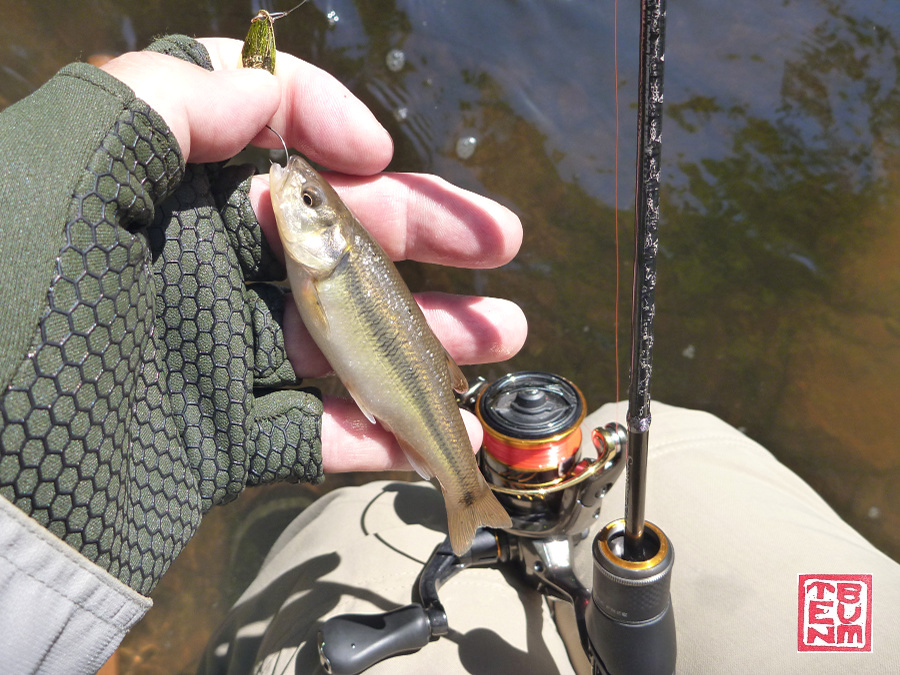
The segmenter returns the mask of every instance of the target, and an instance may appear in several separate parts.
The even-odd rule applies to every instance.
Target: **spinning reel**
[[[592,542],[593,592],[579,580],[574,564],[599,516],[602,500],[624,469],[626,429],[614,423],[590,431],[593,457],[582,457],[582,428],[587,406],[577,386],[559,376],[540,372],[511,373],[491,384],[480,381],[465,394],[463,405],[475,411],[485,430],[480,466],[493,491],[511,516],[513,526],[505,531],[480,530],[470,551],[462,557],[453,554],[448,539],[436,548],[417,581],[419,602],[381,615],[344,615],[331,618],[322,625],[318,639],[320,659],[327,672],[337,675],[355,674],[392,655],[416,651],[449,632],[449,620],[437,594],[442,584],[468,567],[501,564],[513,568],[550,600],[571,658],[598,673],[671,673],[674,669],[675,635],[668,586],[674,551],[659,528],[648,523],[647,559],[632,562],[623,558],[623,520],[606,525]]]

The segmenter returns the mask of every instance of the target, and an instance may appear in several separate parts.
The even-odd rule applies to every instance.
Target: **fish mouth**
[[[302,191],[310,178],[306,169],[312,170],[306,162],[295,156],[291,156],[286,166],[275,163],[271,164],[269,173],[270,183],[270,190],[283,194],[293,191]]]
[[[302,157],[298,155],[292,155],[288,160],[285,170],[289,173],[297,175],[300,185],[304,185],[309,181],[318,182],[318,175],[314,168]]]
[[[270,166],[269,176],[270,182],[270,190],[283,190],[290,176],[290,173],[287,167],[282,166],[276,162],[272,162]]]

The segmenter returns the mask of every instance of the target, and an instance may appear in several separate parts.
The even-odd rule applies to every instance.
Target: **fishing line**
[[[287,164],[287,159],[290,157],[286,143],[284,139],[275,129],[268,125],[265,125],[267,129],[268,129],[279,138],[283,146],[285,154],[285,161]]]
[[[614,0],[613,26],[614,32],[613,40],[614,58],[614,93],[615,115],[614,166],[614,216],[615,238],[615,290],[614,313],[614,350],[616,378],[615,383],[616,421],[619,422],[621,417],[619,413],[620,389],[619,334],[620,273],[620,255],[619,232],[619,182],[619,83],[617,28],[618,1]]]
[[[270,13],[270,17],[271,17],[273,21],[285,17],[298,8],[304,4],[308,0],[302,0],[301,2],[291,9],[283,12],[278,12]]]

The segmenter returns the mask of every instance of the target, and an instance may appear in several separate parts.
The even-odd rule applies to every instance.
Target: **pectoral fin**
[[[466,392],[469,388],[466,376],[462,372],[454,360],[445,349],[444,352],[451,380],[452,389],[456,392],[461,394]]]
[[[329,328],[328,320],[319,298],[315,283],[312,279],[306,277],[300,287],[301,301],[306,310],[303,318],[310,321],[315,324],[315,328],[322,336],[327,336]]]

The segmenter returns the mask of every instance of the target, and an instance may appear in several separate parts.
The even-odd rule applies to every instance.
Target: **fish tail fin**
[[[457,499],[445,494],[450,542],[454,553],[459,556],[464,554],[471,548],[477,528],[484,526],[488,527],[507,528],[512,526],[510,516],[501,505],[486,483],[482,480],[480,492],[475,495],[465,494]]]

